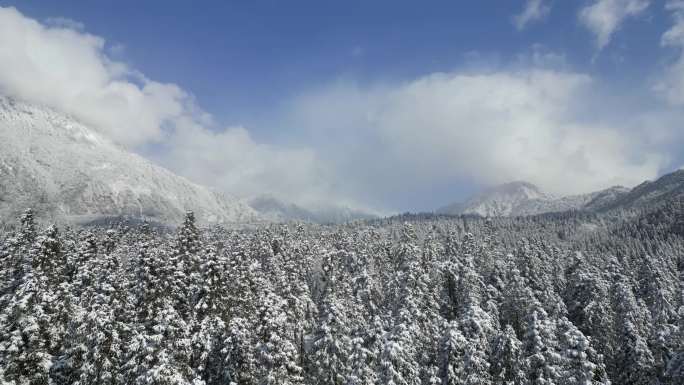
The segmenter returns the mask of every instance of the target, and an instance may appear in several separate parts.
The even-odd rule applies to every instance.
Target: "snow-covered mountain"
[[[193,183],[126,150],[107,139],[95,130],[68,116],[51,109],[0,96],[0,221],[14,218],[29,205],[43,218],[59,221],[84,222],[111,216],[129,216],[173,224],[180,223],[185,210],[193,210],[201,224],[251,222],[260,220],[260,215],[244,202]]]
[[[350,208],[345,206],[333,205],[329,204],[312,207],[303,207],[296,204],[284,202],[272,196],[261,196],[250,200],[248,204],[253,208],[264,218],[270,221],[280,222],[295,221],[302,221],[326,224],[327,223],[342,223],[357,220],[378,218],[378,215],[363,210]]]
[[[559,212],[571,210],[597,210],[607,206],[629,192],[629,189],[619,186],[613,187],[593,193],[559,197],[546,193],[531,183],[519,181],[505,184],[488,189],[462,203],[454,203],[439,209],[438,213],[454,215],[505,216],[518,216],[533,215],[551,212]]]
[[[662,176],[658,179],[654,181],[646,181],[637,186],[613,200],[605,203],[598,209],[605,210],[618,208],[622,208],[626,209],[651,207],[671,201],[675,200],[680,202],[684,202],[684,170],[681,169]]]

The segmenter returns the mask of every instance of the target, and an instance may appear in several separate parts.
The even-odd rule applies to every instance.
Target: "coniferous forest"
[[[272,225],[251,229],[197,228],[192,212],[176,230],[143,225],[116,225],[77,229],[38,225],[30,210],[0,234],[2,287],[0,299],[0,378],[3,384],[310,384],[320,385],[421,384],[618,384],[623,385],[684,384],[684,214],[678,205],[665,205],[655,209],[602,215],[576,212],[516,218],[482,218],[412,215],[334,226],[303,224]]]

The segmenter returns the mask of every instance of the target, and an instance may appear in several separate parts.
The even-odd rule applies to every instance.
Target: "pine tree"
[[[344,383],[346,385],[373,385],[376,383],[377,377],[374,366],[374,356],[372,351],[366,348],[364,339],[360,337],[357,337],[350,340],[351,348],[349,358],[350,367]]]
[[[522,342],[516,337],[515,332],[510,325],[506,325],[503,331],[498,333],[498,335],[493,339],[490,358],[490,371],[493,384],[500,385],[524,384],[527,380],[525,373],[522,366]]]
[[[615,284],[614,293],[614,298],[616,310],[616,324],[617,346],[614,359],[616,372],[615,378],[620,384],[631,385],[644,385],[651,384],[656,380],[654,371],[655,363],[653,355],[647,344],[646,338],[648,322],[644,308],[637,303],[632,290],[626,282],[620,280]]]
[[[163,385],[196,384],[202,383],[198,373],[190,366],[191,348],[189,328],[180,315],[173,307],[169,298],[164,298],[157,305],[154,315],[135,336],[132,342],[132,358],[127,364],[124,376],[126,383]]]
[[[665,376],[670,382],[672,384],[684,383],[684,257],[680,255],[679,266],[679,281],[680,305],[678,315],[678,331],[676,335],[677,342],[675,344],[675,350],[671,358],[668,363]]]
[[[592,344],[604,356],[613,354],[613,342],[615,338],[613,334],[614,323],[610,300],[610,287],[597,271],[585,267],[586,262],[580,253],[574,261],[575,266],[568,275],[567,280],[568,284],[565,293],[565,299],[568,309],[568,319],[581,330],[583,334],[592,337]]]
[[[489,370],[490,365],[488,360],[490,340],[495,332],[496,326],[490,315],[482,310],[478,304],[476,298],[471,298],[466,301],[467,304],[463,314],[460,318],[459,325],[461,332],[468,342],[464,354],[464,377],[461,382],[470,385],[485,383],[490,383],[492,381]]]
[[[293,385],[303,383],[302,370],[298,363],[296,345],[288,339],[291,335],[287,327],[284,301],[271,291],[267,289],[263,295],[263,301],[258,311],[257,324],[255,330],[256,337],[255,354],[256,372],[255,376],[257,385]]]
[[[316,384],[325,385],[342,385],[351,372],[348,363],[351,355],[348,322],[331,289],[326,291],[318,316],[318,320],[315,332],[310,359],[312,369],[310,373]]]
[[[559,346],[556,334],[556,326],[553,321],[549,319],[545,311],[538,305],[531,309],[528,319],[524,348],[526,375],[530,384],[537,385],[546,385],[557,384],[561,376],[561,357],[559,353]]]
[[[207,385],[215,385],[227,383],[226,366],[226,352],[224,344],[227,338],[225,323],[218,317],[214,315],[210,315],[203,318],[200,324],[195,326],[196,329],[192,336],[192,354],[191,367],[196,370],[197,376]]]
[[[109,254],[99,255],[95,253],[88,258],[86,264],[81,270],[90,272],[88,279],[79,281],[84,289],[79,301],[72,314],[68,317],[69,337],[66,341],[63,356],[60,357],[60,363],[54,375],[64,383],[92,384],[118,384],[123,382],[123,373],[121,369],[125,360],[125,344],[130,336],[130,327],[123,313],[127,306],[126,301],[125,286],[118,262],[114,255]],[[84,273],[78,275],[83,277]]]
[[[168,274],[169,279],[167,287],[173,298],[174,305],[186,322],[190,322],[192,313],[192,308],[198,301],[198,297],[201,291],[202,281],[201,272],[202,258],[200,254],[202,247],[199,231],[196,226],[194,213],[191,211],[186,212],[183,224],[178,229],[175,242],[174,247],[169,257],[169,261],[165,267],[168,269]]]
[[[468,342],[464,336],[460,332],[457,321],[452,321],[446,323],[440,347],[440,376],[442,385],[459,385],[464,383],[467,376],[464,359]]]
[[[601,355],[597,354],[590,344],[590,340],[573,324],[565,318],[559,320],[558,331],[560,335],[560,345],[563,364],[563,369],[560,383],[564,385],[580,385],[603,384],[609,384],[604,363]]]
[[[38,239],[29,253],[31,261],[23,267],[23,276],[7,307],[2,310],[2,336],[0,336],[0,353],[3,357],[2,363],[5,381],[30,384],[47,384],[55,355],[60,347],[64,332],[63,325],[56,322],[56,310],[54,304],[60,269],[63,264],[63,256],[57,230],[54,226],[49,226]],[[26,226],[32,225],[28,219]]]
[[[257,363],[253,346],[254,338],[251,327],[245,319],[239,318],[233,318],[228,328],[226,340],[222,352],[225,356],[222,369],[223,381],[217,381],[216,384],[256,384],[258,379],[257,374]]]
[[[34,220],[34,215],[32,209],[28,209],[20,216],[20,228],[18,232],[7,240],[7,245],[5,248],[0,269],[2,280],[0,288],[0,304],[1,308],[5,308],[11,299],[15,291],[21,283],[25,274],[30,267],[31,261],[30,254],[37,237],[37,232]]]
[[[391,284],[391,304],[393,325],[385,336],[382,352],[380,356],[380,368],[379,383],[384,385],[397,384],[405,384],[412,385],[421,383],[421,375],[419,357],[419,350],[422,346],[415,346],[418,339],[419,326],[425,318],[422,305],[426,295],[424,283],[420,278],[421,272],[419,264],[417,246],[413,243],[417,236],[412,226],[404,223],[399,244],[393,254],[393,261],[398,270],[396,277]]]

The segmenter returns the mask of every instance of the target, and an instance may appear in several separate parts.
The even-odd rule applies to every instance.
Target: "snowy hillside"
[[[26,207],[33,206],[39,215],[55,220],[85,222],[105,216],[131,216],[175,224],[181,221],[185,210],[193,210],[201,224],[258,221],[259,215],[245,203],[193,183],[151,163],[142,157],[129,152],[108,140],[96,131],[63,114],[50,109],[28,104],[0,96],[0,220],[13,219]]]
[[[613,187],[593,193],[559,197],[544,192],[536,186],[527,182],[512,182],[489,189],[469,199],[463,203],[454,203],[439,209],[438,213],[454,215],[465,214],[465,215],[496,216],[500,217],[533,215],[551,212],[561,212],[571,210],[597,210],[607,206],[627,193],[630,190],[620,186]]]

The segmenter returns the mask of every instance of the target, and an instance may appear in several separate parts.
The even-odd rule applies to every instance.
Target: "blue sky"
[[[159,84],[174,84],[191,98],[191,108],[183,100],[183,109],[200,110],[214,118],[207,124],[193,112],[189,113],[202,127],[213,132],[233,129],[221,150],[242,140],[256,147],[242,158],[214,157],[193,165],[188,161],[194,151],[207,151],[209,140],[197,140],[198,149],[178,148],[180,139],[159,137],[158,133],[127,145],[172,169],[201,183],[208,183],[239,195],[253,195],[261,192],[295,200],[303,194],[295,184],[312,185],[310,202],[335,195],[341,201],[382,210],[427,210],[460,198],[480,187],[515,179],[528,179],[553,192],[579,192],[600,187],[602,177],[607,187],[614,182],[633,183],[642,177],[653,177],[684,164],[684,157],[675,149],[682,142],[676,122],[682,107],[676,97],[658,97],[657,86],[666,72],[672,77],[665,84],[677,84],[681,45],[663,43],[664,34],[677,25],[677,2],[644,0],[415,2],[415,1],[0,1],[0,7],[15,7],[23,18],[35,20],[46,28],[68,28],[78,34],[99,36],[105,45],[96,52]],[[434,111],[431,106],[421,106],[423,116],[404,116],[404,105],[411,109],[420,93],[420,102],[440,93],[459,106],[481,91],[501,94],[502,103],[478,109],[473,114],[499,113],[517,105],[517,91],[532,101],[545,100],[547,81],[562,84],[557,100],[564,105],[545,105],[546,111],[537,115],[532,107],[526,115],[490,120],[486,116],[470,116],[472,109],[452,114],[452,103]],[[536,141],[529,125],[543,125],[545,140],[531,147],[540,153],[516,166],[532,171],[516,172],[497,156],[477,160],[477,151],[472,156],[451,157],[485,141],[463,133],[490,126],[492,134],[514,132],[513,140]],[[605,162],[612,165],[601,170],[574,168],[570,174],[578,178],[576,190],[549,174],[565,172],[579,156],[583,162]],[[540,162],[554,152],[547,146],[569,146],[565,160],[550,168],[536,170],[527,166]],[[225,162],[245,162],[244,157],[260,163],[260,169],[242,179]],[[263,170],[274,162],[313,163],[294,166],[294,175],[274,176]],[[535,2],[546,10],[521,27],[514,19]],[[462,140],[466,147],[445,147],[426,157],[414,153],[428,152],[443,140]],[[585,155],[616,140],[631,139],[600,156]],[[598,31],[613,22],[608,42],[598,46]],[[593,28],[581,16],[583,9],[595,6]],[[506,141],[480,151],[508,153]],[[176,122],[159,119],[174,132],[180,132]],[[632,173],[633,177],[608,178],[609,173]],[[453,118],[453,124],[431,131],[424,126],[439,126]],[[68,111],[97,119],[91,111]],[[659,133],[649,135],[650,125],[658,125]],[[545,70],[552,80],[531,73]],[[475,87],[472,92],[458,93],[462,87]],[[142,88],[146,80],[130,80]],[[601,131],[585,145],[584,138]],[[644,145],[642,137],[657,138]],[[206,173],[207,168],[227,171]],[[15,92],[26,97],[20,85]],[[553,131],[547,125],[563,126]]]
[[[492,60],[507,61],[536,44],[563,53],[572,67],[600,74],[618,81],[644,75],[657,64],[652,58],[660,54],[659,39],[669,22],[667,13],[660,7],[653,6],[640,22],[627,22],[610,46],[593,60],[595,53],[590,32],[582,28],[575,17],[580,1],[553,2],[554,9],[545,20],[517,32],[510,19],[523,8],[524,2],[492,0],[476,1],[437,1],[421,4],[411,1],[297,1],[286,4],[280,1],[204,1],[200,4],[186,1],[58,1],[23,0],[19,2],[0,1],[3,6],[15,6],[26,15],[41,20],[53,17],[64,17],[82,23],[87,32],[106,38],[113,45],[122,45],[125,50],[114,55],[158,81],[176,83],[194,94],[203,107],[222,120],[253,123],[263,111],[275,108],[284,100],[310,88],[340,77],[366,82],[410,79],[437,71],[448,71],[468,63],[469,54],[478,53]],[[253,127],[265,131],[270,127]]]

